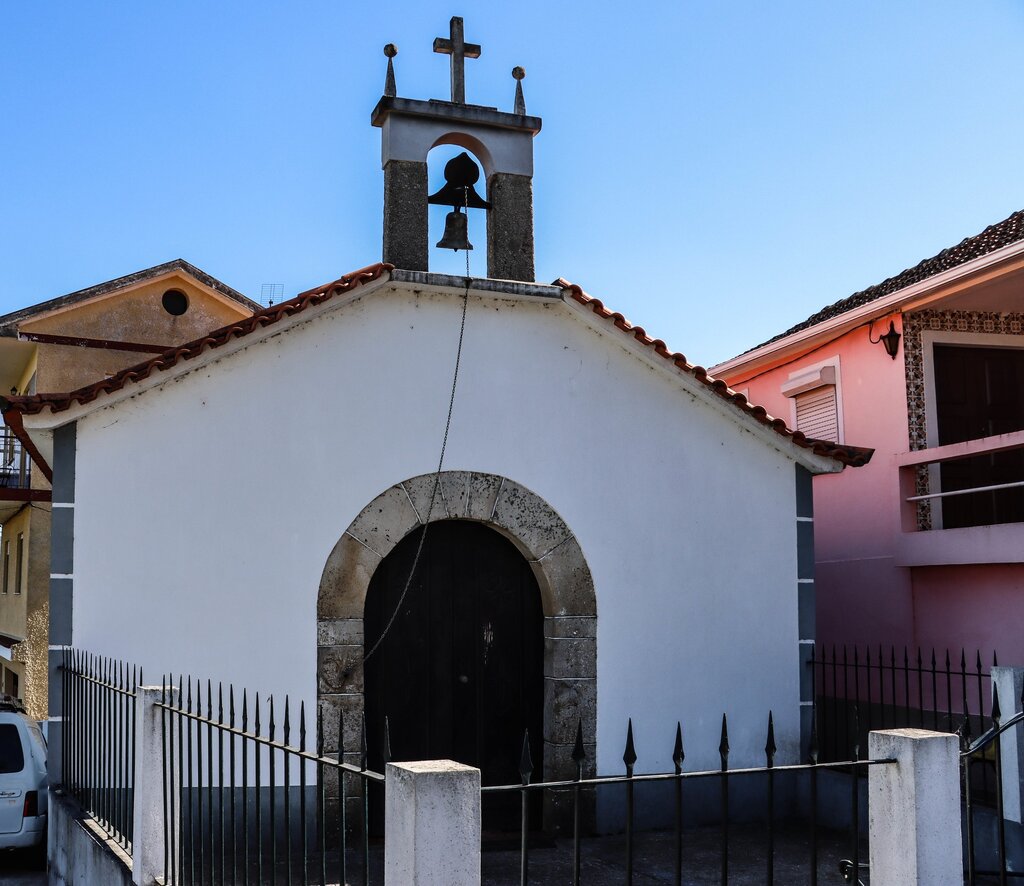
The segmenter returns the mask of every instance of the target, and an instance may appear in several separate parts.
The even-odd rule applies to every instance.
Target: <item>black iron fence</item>
[[[849,760],[854,744],[865,747],[867,733],[873,730],[912,727],[978,735],[983,728],[982,724],[991,714],[990,672],[985,668],[980,650],[971,659],[963,649],[957,658],[947,650],[942,654],[917,648],[916,653],[905,647],[833,647],[814,648],[809,665],[814,673],[815,701],[821,738],[821,756],[823,761]],[[992,665],[999,663],[993,652]]]
[[[273,697],[250,696],[244,689],[239,699],[233,687],[185,678],[163,679],[160,709],[163,768],[164,867],[167,884],[255,884],[370,883],[369,819],[371,790],[383,791],[384,775],[368,770],[365,723],[361,723],[362,751],[357,765],[325,754],[325,726],[322,708],[317,712],[314,735],[308,735],[305,705],[300,704],[296,722],[288,696],[276,705]],[[346,728],[340,711],[336,724],[339,745]]]
[[[842,772],[846,777],[849,807],[848,855],[821,882],[836,882],[839,877],[856,884],[866,873],[867,865],[862,850],[866,837],[861,826],[860,782],[868,767],[892,764],[895,760],[861,760],[856,745],[848,761],[820,762],[816,728],[812,727],[808,763],[776,765],[776,747],[773,717],[769,712],[764,752],[765,766],[731,768],[727,717],[723,715],[718,753],[721,765],[718,769],[685,771],[682,726],[677,724],[672,754],[673,772],[636,774],[637,757],[631,719],[627,725],[622,774],[584,778],[583,773],[587,762],[582,725],[578,725],[572,758],[576,769],[573,779],[531,782],[534,769],[528,736],[524,736],[520,766],[521,784],[482,787],[484,797],[519,793],[521,812],[519,836],[520,884],[545,881],[531,878],[531,831],[537,823],[531,820],[531,796],[541,791],[568,795],[571,815],[571,884],[578,886],[583,881],[584,812],[588,797],[599,790],[619,789],[624,809],[624,842],[621,870],[624,884],[631,886],[635,876],[646,873],[638,868],[636,845],[636,792],[639,786],[663,784],[671,790],[671,882],[681,885],[692,872],[684,851],[685,783],[717,782],[718,804],[718,870],[723,886],[730,881],[731,834],[735,826],[730,809],[730,786],[739,780],[760,780],[763,868],[763,883],[791,882],[792,869],[782,879],[776,880],[777,828],[776,785],[782,778],[805,778],[809,795],[806,824],[806,859],[801,881],[817,886],[820,874],[819,777],[823,772]],[[750,793],[746,812],[750,814]]]
[[[1024,872],[1013,870],[1021,861],[1019,849],[1015,860],[1011,860],[1008,850],[1007,829],[1013,825],[1019,832],[1021,825],[1008,822],[1005,816],[1004,777],[1001,751],[1002,737],[1009,730],[1017,730],[1017,739],[1021,740],[1020,725],[1024,720],[1024,712],[1017,713],[1002,723],[997,689],[993,689],[990,727],[973,742],[967,734],[962,733],[961,769],[963,782],[962,793],[965,805],[964,821],[966,829],[965,864],[967,885],[975,886],[978,882],[992,882],[994,877],[1001,886],[1005,886],[1010,878],[1024,879]],[[979,811],[974,799],[977,793],[975,771],[980,765],[985,773],[985,791],[994,782],[996,844],[994,853],[984,853],[980,865],[977,836]],[[991,768],[995,777],[989,782],[988,773]],[[995,861],[994,869],[985,861]],[[1018,783],[1014,789],[1021,790]],[[978,877],[988,878],[982,881]]]
[[[1003,807],[1002,735],[1024,721],[1021,713],[1002,723],[998,699],[978,654],[972,668],[962,654],[958,668],[931,655],[861,654],[855,650],[813,658],[818,706],[812,711],[810,739],[804,763],[778,763],[773,716],[766,723],[763,765],[735,767],[730,759],[729,723],[723,714],[715,768],[686,770],[682,727],[677,724],[671,753],[672,771],[639,774],[632,722],[627,724],[621,771],[592,777],[581,723],[577,728],[571,777],[536,781],[528,736],[524,736],[517,783],[482,787],[484,804],[506,798],[520,808],[516,839],[519,883],[549,882],[535,866],[535,838],[557,818],[562,838],[553,849],[563,858],[561,882],[585,883],[588,852],[593,850],[595,799],[621,823],[621,881],[630,884],[650,865],[650,811],[636,797],[657,795],[664,830],[658,870],[671,869],[668,882],[682,883],[694,866],[692,835],[694,818],[715,821],[713,836],[701,829],[704,872],[712,849],[716,879],[728,884],[740,822],[756,822],[758,881],[823,883],[866,879],[863,787],[868,767],[894,762],[861,760],[867,730],[910,726],[960,732],[966,819],[965,878],[970,885],[1016,878]],[[207,681],[165,677],[156,704],[162,776],[163,864],[165,884],[363,883],[380,881],[380,847],[370,851],[371,804],[383,798],[384,775],[368,770],[365,722],[359,722],[361,752],[346,759],[324,751],[342,745],[347,726],[340,711],[327,724],[321,707],[312,723],[302,703],[296,712],[286,696],[282,701]],[[67,649],[63,657],[63,786],[130,855],[132,848],[137,718],[154,709],[152,698],[138,708],[142,671],[125,663]],[[800,828],[800,840],[787,843],[785,872],[778,870],[780,828]],[[844,807],[841,860],[835,853],[836,807]],[[979,820],[995,834],[994,848],[978,847]],[[990,791],[996,812],[979,808],[978,798]],[[799,846],[801,873],[793,874],[793,845]],[[743,833],[749,872],[751,830]],[[820,853],[823,834],[829,839],[829,858]],[[383,759],[391,759],[385,724]],[[743,785],[742,799],[737,811],[736,788]],[[779,789],[790,801],[779,804]]]
[[[130,854],[133,829],[133,796],[135,768],[135,740],[136,690],[142,678],[141,671],[125,663],[73,650],[65,650],[61,669],[63,742],[62,746],[63,786],[120,846]]]

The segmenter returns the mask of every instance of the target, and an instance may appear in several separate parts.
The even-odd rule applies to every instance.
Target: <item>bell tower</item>
[[[465,219],[452,218],[463,211],[486,211],[487,277],[532,282],[535,277],[532,179],[533,173],[533,139],[541,129],[542,119],[527,115],[522,87],[525,71],[519,66],[512,71],[516,84],[513,112],[465,103],[465,60],[480,57],[481,46],[465,42],[463,18],[451,18],[449,37],[434,39],[433,51],[451,56],[451,101],[398,98],[393,62],[398,49],[390,43],[383,50],[388,59],[384,94],[371,114],[371,124],[381,129],[384,182],[383,260],[405,270],[429,271],[428,201],[452,206],[441,248],[472,248],[459,233],[465,231]],[[473,155],[483,168],[486,186],[486,201],[472,189],[479,173],[466,167],[473,159],[463,154],[447,165],[444,185],[436,183],[431,197],[427,169],[427,153],[438,145],[458,145]]]

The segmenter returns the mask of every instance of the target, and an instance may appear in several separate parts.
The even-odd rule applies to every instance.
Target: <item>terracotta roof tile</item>
[[[802,432],[791,430],[782,419],[771,416],[762,406],[749,403],[745,395],[731,389],[724,380],[712,378],[704,367],[690,363],[683,354],[669,351],[664,341],[649,337],[643,327],[633,325],[620,313],[609,310],[601,301],[588,295],[577,285],[560,278],[552,284],[561,287],[577,302],[588,307],[599,317],[611,321],[613,325],[646,346],[650,347],[660,356],[672,362],[677,369],[692,376],[722,398],[730,402],[737,408],[798,446],[812,451],[817,455],[830,457],[848,466],[857,467],[867,464],[873,454],[874,450],[806,437]]]
[[[216,330],[197,340],[169,350],[151,359],[121,371],[111,377],[71,392],[62,394],[41,394],[7,399],[3,410],[13,409],[23,414],[36,414],[48,409],[56,414],[75,405],[90,403],[105,393],[116,391],[133,382],[147,378],[155,372],[166,370],[235,339],[239,338],[378,279],[393,269],[391,264],[377,263],[258,312],[251,317]],[[608,310],[601,301],[588,295],[578,286],[560,278],[553,283],[567,292],[576,302],[590,307],[598,316],[611,321],[614,325],[704,384],[721,397],[800,447],[837,460],[846,465],[859,466],[866,464],[873,454],[873,450],[807,438],[801,432],[790,430],[783,420],[770,416],[763,407],[749,404],[743,394],[731,390],[723,380],[711,378],[705,368],[688,362],[683,354],[670,352],[663,340],[650,338],[642,327],[634,326],[620,313]]]
[[[796,325],[751,349],[747,353],[859,307],[1002,248],[1024,240],[1024,210],[1020,210],[1001,221],[986,228],[977,235],[969,237],[908,269],[879,283],[827,306]]]
[[[258,329],[264,328],[328,300],[337,295],[349,292],[390,272],[394,266],[386,263],[378,263],[343,276],[332,282],[300,294],[271,307],[262,309],[250,317],[217,329],[207,335],[186,344],[172,348],[153,358],[122,370],[114,375],[69,393],[49,394],[7,398],[8,405],[3,409],[13,408],[26,415],[37,414],[47,409],[55,413],[66,410],[74,405],[90,403],[103,394],[119,390],[132,382],[143,380],[156,372],[166,370],[235,339],[243,337]]]

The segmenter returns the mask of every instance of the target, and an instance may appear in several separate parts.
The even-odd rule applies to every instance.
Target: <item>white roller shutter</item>
[[[809,437],[837,442],[839,438],[836,386],[828,385],[799,394],[795,396],[797,429]]]

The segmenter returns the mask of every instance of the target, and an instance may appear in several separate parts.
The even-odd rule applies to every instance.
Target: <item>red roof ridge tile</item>
[[[191,342],[174,347],[150,359],[122,370],[112,376],[67,393],[42,394],[4,398],[3,412],[14,409],[25,415],[37,414],[48,408],[53,413],[64,411],[77,404],[82,405],[92,402],[102,394],[116,391],[133,382],[146,379],[156,371],[164,371],[205,352],[252,333],[335,297],[378,279],[393,270],[393,265],[386,263],[376,263],[342,276],[338,279],[301,293],[276,305],[262,309],[249,317],[217,329]]]
[[[784,331],[738,355],[742,357],[770,344],[856,309],[977,259],[1024,240],[1024,210],[1017,210],[1003,220],[989,225],[976,235],[970,236],[905,270],[828,305]]]
[[[663,340],[649,337],[643,327],[631,325],[621,313],[609,310],[602,301],[587,294],[580,286],[560,277],[551,284],[564,289],[571,298],[580,304],[589,307],[595,314],[603,319],[612,321],[614,326],[627,333],[646,346],[652,347],[659,356],[672,361],[678,369],[690,375],[710,389],[715,394],[728,401],[762,425],[766,425],[798,447],[811,450],[815,455],[830,457],[848,466],[857,467],[867,464],[873,454],[874,450],[806,437],[802,432],[790,429],[784,420],[770,415],[764,407],[750,403],[742,393],[732,390],[724,380],[711,377],[706,368],[689,363],[683,354],[670,352]]]

